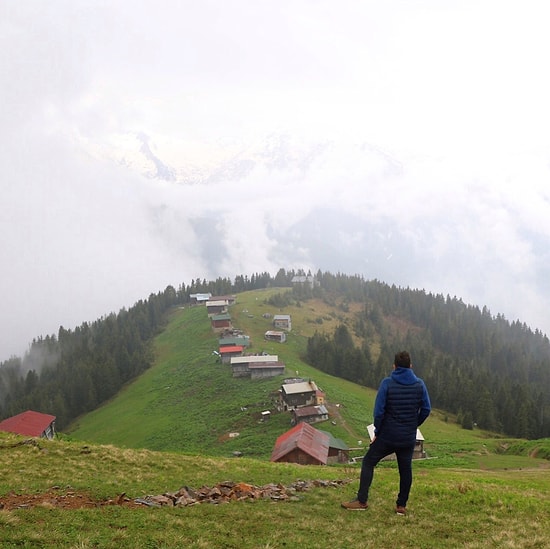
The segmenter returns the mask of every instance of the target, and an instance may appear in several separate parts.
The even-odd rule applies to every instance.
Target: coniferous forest
[[[388,373],[387,357],[402,349],[411,351],[415,372],[426,381],[433,406],[457,415],[459,422],[466,428],[478,427],[512,436],[532,439],[550,436],[550,343],[546,335],[519,322],[509,322],[500,315],[493,317],[488,310],[464,304],[460,299],[430,294],[420,290],[403,289],[373,281],[367,282],[348,279],[351,285],[345,290],[345,277],[324,275],[323,288],[334,287],[349,294],[349,299],[360,299],[364,304],[362,314],[358,317],[354,332],[364,343],[360,346],[354,345],[349,328],[340,325],[331,336],[317,334],[308,341],[307,360],[318,368],[332,374],[374,388]],[[378,341],[382,350],[376,363],[371,358],[370,349],[374,341]]]
[[[209,281],[197,279],[176,288],[170,286],[131,307],[68,331],[60,326],[58,334],[34,339],[23,357],[13,357],[0,364],[0,420],[31,408],[55,415],[60,431],[81,414],[87,413],[117,393],[124,384],[138,376],[153,364],[152,339],[162,329],[166,311],[189,302],[191,294],[209,292],[213,295],[223,295],[256,289],[280,287],[282,291],[275,299],[300,303],[314,297],[331,303],[337,295],[340,302],[360,304],[360,313],[355,316],[353,325],[339,324],[332,333],[318,332],[308,340],[304,360],[323,371],[375,389],[388,372],[388,358],[403,348],[411,352],[416,373],[426,381],[434,407],[456,415],[463,428],[480,427],[510,436],[533,439],[550,436],[550,343],[546,335],[519,322],[510,322],[500,315],[494,316],[487,309],[465,304],[459,299],[418,290],[393,286],[356,276],[317,272],[315,286],[299,285],[290,290],[293,276],[305,272],[280,269],[275,277],[265,273]],[[377,359],[373,358],[372,348],[378,348]]]

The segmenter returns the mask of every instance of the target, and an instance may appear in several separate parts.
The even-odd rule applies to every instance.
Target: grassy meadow
[[[230,367],[216,361],[217,340],[203,307],[176,309],[155,342],[156,364],[108,403],[79,420],[55,440],[28,444],[20,437],[0,433],[0,548],[221,548],[348,547],[473,548],[498,547],[514,549],[550,547],[550,441],[511,440],[478,430],[464,431],[447,415],[436,410],[422,428],[428,459],[416,461],[408,516],[399,518],[393,512],[399,477],[394,463],[386,462],[377,467],[367,512],[351,512],[340,509],[340,502],[355,497],[360,465],[306,466],[268,462],[276,437],[290,428],[289,415],[273,413],[269,421],[261,422],[261,410],[272,409],[272,395],[280,387],[281,379],[251,381],[231,378]],[[318,427],[331,432],[352,447],[365,447],[366,425],[371,422],[374,391],[319,372],[300,360],[308,337],[316,330],[332,330],[338,322],[351,322],[349,306],[311,301],[279,311],[265,303],[266,297],[277,290],[241,293],[230,312],[236,326],[252,337],[252,351],[276,353],[287,366],[287,375],[310,377],[324,390],[337,415]],[[155,508],[128,504],[139,498],[174,491],[185,485],[196,489],[225,481],[242,482],[260,486],[277,482],[286,486],[298,480],[343,480],[337,487],[320,487],[299,493],[287,502],[265,499],[176,507]],[[271,323],[262,313],[291,313],[294,327],[285,345],[262,340]],[[54,503],[53,493],[95,501],[96,505],[63,509]],[[8,509],[10,498],[36,496],[36,503]],[[127,504],[107,505],[124,493]]]
[[[290,484],[298,479],[347,480],[342,486],[313,488],[290,501],[250,500],[219,505],[205,503],[187,507],[133,508],[123,505],[99,505],[95,508],[59,509],[46,498],[35,506],[0,511],[0,547],[5,548],[183,548],[236,548],[331,547],[483,548],[487,547],[526,548],[546,548],[550,537],[548,510],[550,503],[550,471],[545,461],[519,456],[505,464],[488,456],[484,469],[449,466],[435,459],[415,462],[415,478],[407,517],[399,517],[392,513],[398,478],[395,465],[388,463],[378,466],[372,488],[369,509],[364,512],[349,512],[340,508],[340,502],[352,498],[357,487],[358,466],[336,466],[322,467],[276,464],[263,460],[244,458],[217,458],[85,444],[72,440],[41,441],[38,446],[14,443],[18,437],[0,434],[0,505],[7,494],[46,494],[54,491],[71,494],[86,494],[100,502],[124,493],[131,499],[178,490],[183,485],[195,488],[213,485],[223,480],[251,483],[260,486],[270,483]]]

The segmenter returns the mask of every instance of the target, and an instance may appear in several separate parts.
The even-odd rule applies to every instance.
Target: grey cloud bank
[[[315,3],[304,0],[228,7],[217,2],[118,3],[114,6],[85,2],[3,4],[0,8],[0,47],[4,69],[0,78],[2,240],[0,360],[24,352],[32,338],[98,318],[165,288],[197,277],[208,278],[296,267],[343,272],[457,297],[550,334],[547,311],[550,304],[550,131],[549,83],[540,70],[550,41],[541,25],[543,4],[507,5],[489,1],[436,3],[372,2]]]

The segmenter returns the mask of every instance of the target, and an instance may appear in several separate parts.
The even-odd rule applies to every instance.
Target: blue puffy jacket
[[[427,389],[422,379],[418,378],[411,369],[398,367],[392,372],[391,376],[384,379],[380,385],[375,402],[374,413],[375,436],[390,443],[398,445],[408,445],[415,442],[417,429],[429,415],[431,410],[431,405]]]

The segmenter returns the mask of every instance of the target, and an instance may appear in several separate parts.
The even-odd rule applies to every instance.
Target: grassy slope
[[[47,505],[15,511],[0,511],[0,547],[39,547],[118,548],[122,547],[263,548],[310,546],[363,547],[482,548],[486,547],[547,548],[550,531],[547,510],[550,503],[550,471],[547,460],[493,453],[493,449],[508,442],[479,431],[464,431],[435,412],[423,428],[429,454],[436,459],[415,462],[415,478],[408,517],[397,517],[391,512],[397,486],[397,472],[393,463],[380,464],[371,490],[370,509],[360,516],[339,509],[339,502],[354,496],[359,466],[308,467],[267,461],[275,436],[288,428],[288,418],[281,415],[262,425],[256,420],[270,391],[279,386],[280,380],[256,382],[231,379],[227,367],[213,362],[211,352],[217,346],[203,308],[175,312],[167,329],[157,340],[158,364],[101,409],[80,420],[69,440],[44,441],[38,446],[26,445],[13,446],[14,436],[0,434],[0,494],[43,492],[56,485],[63,490],[85,491],[98,498],[112,498],[125,491],[131,498],[177,490],[182,484],[196,488],[226,480],[263,485],[274,481],[289,484],[298,479],[345,479],[354,481],[339,488],[316,489],[300,495],[294,502],[237,502],[223,506],[207,505],[170,509],[131,509],[115,506],[66,512]],[[327,317],[322,304],[307,303],[301,310],[291,310],[296,328],[286,345],[263,344],[261,336],[269,323],[260,314],[271,310],[263,302],[264,293],[243,294],[231,313],[242,328],[254,338],[255,350],[264,349],[278,353],[292,371],[315,378],[331,401],[341,403],[342,417],[333,431],[350,444],[363,435],[365,425],[370,419],[374,392],[315,371],[296,358],[315,327],[330,328],[336,321],[323,320],[323,326],[306,320]],[[233,449],[245,450],[245,454],[263,459],[214,457],[229,455]],[[239,430],[240,438],[224,440],[223,433]],[[129,447],[90,444],[89,440]],[[242,404],[252,404],[245,414],[239,410]]]
[[[212,351],[217,349],[217,337],[211,329],[204,306],[175,310],[166,329],[156,340],[156,365],[127,387],[112,401],[75,422],[69,431],[72,438],[101,443],[110,443],[126,447],[177,451],[215,455],[229,455],[235,450],[254,457],[269,458],[275,438],[290,427],[288,414],[273,414],[269,422],[259,423],[260,412],[267,409],[274,411],[272,394],[280,388],[283,377],[255,381],[232,378],[230,366],[218,363]],[[370,421],[374,392],[351,383],[326,375],[303,363],[299,358],[309,335],[320,326],[300,319],[306,315],[305,308],[296,308],[292,313],[297,330],[290,334],[285,345],[263,341],[263,334],[271,322],[261,317],[261,311],[277,312],[264,303],[267,292],[250,292],[239,296],[239,302],[230,310],[235,323],[251,336],[253,352],[267,351],[277,355],[285,362],[288,375],[299,375],[313,378],[326,392],[331,403],[345,402],[346,425],[323,425],[352,445],[365,437],[365,426]],[[228,433],[240,432],[238,438],[229,438]]]
[[[166,329],[156,339],[156,364],[107,404],[77,421],[70,429],[70,436],[75,439],[130,448],[138,448],[217,456],[229,456],[236,450],[249,457],[269,459],[275,439],[290,427],[288,414],[273,413],[269,422],[259,422],[261,410],[273,409],[272,395],[280,386],[282,378],[255,381],[232,378],[229,365],[220,364],[212,353],[217,347],[217,337],[210,328],[210,322],[203,307],[174,310]],[[329,421],[319,425],[354,448],[367,437],[365,426],[371,421],[375,391],[325,374],[300,361],[309,337],[317,330],[332,331],[338,322],[351,323],[352,310],[345,314],[337,302],[332,308],[320,301],[310,300],[300,307],[289,307],[283,311],[292,315],[293,329],[285,344],[264,341],[263,334],[271,325],[271,320],[263,318],[263,313],[280,313],[265,302],[270,295],[281,289],[256,291],[239,294],[237,303],[230,311],[235,325],[251,336],[252,351],[276,354],[285,362],[288,375],[311,377],[326,392],[329,403],[339,405],[340,417],[333,417],[336,425]],[[446,419],[444,414],[435,411],[422,428],[428,453],[451,464],[487,466],[487,455],[500,460],[492,451],[505,442],[481,431],[466,431]],[[229,433],[239,432],[239,437],[229,438]]]

